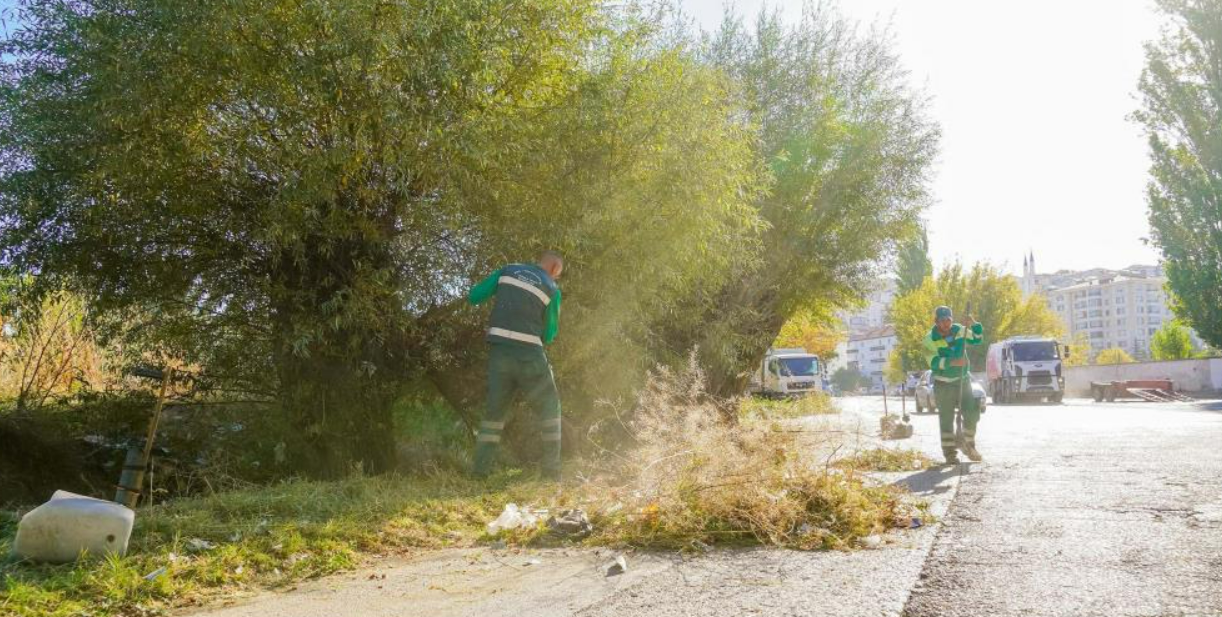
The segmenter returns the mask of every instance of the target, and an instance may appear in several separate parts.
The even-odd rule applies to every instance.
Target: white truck
[[[813,392],[821,392],[825,390],[825,369],[818,356],[807,352],[801,348],[781,348],[768,350],[759,367],[752,376],[749,387],[751,393],[767,397],[791,397],[800,396]]]
[[[1062,348],[1055,339],[1036,336],[1018,336],[991,344],[986,355],[986,376],[988,391],[995,403],[1005,404],[1015,402],[1021,399],[1043,399],[1049,402],[1060,403],[1064,395],[1064,382],[1063,359],[1069,355],[1068,347]]]

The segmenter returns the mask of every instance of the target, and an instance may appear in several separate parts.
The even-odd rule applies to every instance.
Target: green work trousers
[[[957,447],[955,431],[955,416],[956,408],[961,408],[963,417],[964,444],[974,445],[977,425],[981,414],[976,400],[972,393],[970,383],[961,383],[961,379],[949,382],[935,381],[934,386],[935,401],[938,410],[941,435],[941,445],[944,453],[950,456],[954,454]]]
[[[545,476],[558,480],[560,473],[561,441],[561,409],[551,367],[542,348],[492,343],[489,350],[487,405],[477,436],[474,471],[477,476],[486,476],[491,471],[496,459],[507,413],[518,395],[523,397],[540,422],[543,450],[542,469]]]

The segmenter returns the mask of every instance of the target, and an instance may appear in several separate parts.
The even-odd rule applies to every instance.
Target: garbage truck
[[[986,358],[986,379],[988,391],[994,403],[1006,404],[1024,400],[1044,400],[1048,402],[1061,403],[1064,393],[1064,380],[1063,359],[1068,357],[1069,351],[1067,346],[1063,348],[1055,339],[1037,336],[1018,336],[990,344]]]
[[[749,391],[754,394],[766,397],[796,397],[811,393],[824,391],[826,382],[825,368],[817,355],[809,353],[802,348],[769,349],[750,380]]]

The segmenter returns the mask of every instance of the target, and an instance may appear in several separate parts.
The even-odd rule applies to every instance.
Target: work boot
[[[974,441],[967,441],[963,447],[963,451],[972,462],[982,462],[982,456],[976,448]]]
[[[959,464],[960,461],[958,457],[958,454],[955,448],[943,448],[943,452],[946,465],[954,465]]]

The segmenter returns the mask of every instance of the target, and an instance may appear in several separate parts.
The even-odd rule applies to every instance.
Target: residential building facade
[[[1120,271],[1097,269],[1077,272],[1065,271],[1042,275],[1035,272],[1034,255],[1024,259],[1023,291],[1027,294],[1040,293],[1044,295],[1050,307],[1066,323],[1071,340],[1082,333],[1090,342],[1092,353],[1117,346],[1139,360],[1151,358],[1150,343],[1154,333],[1167,321],[1173,319],[1163,287],[1166,281],[1160,267],[1135,265]],[[1194,344],[1201,344],[1193,332]]]
[[[845,344],[842,358],[845,366],[854,368],[872,380],[872,388],[883,388],[885,381],[884,376],[888,360],[892,351],[899,343],[893,326],[885,325],[851,334]]]
[[[843,312],[840,316],[850,334],[859,333],[882,327],[888,324],[888,313],[897,294],[897,286],[895,281],[889,278],[880,279],[876,288],[869,292],[866,298],[867,304],[857,312]]]

